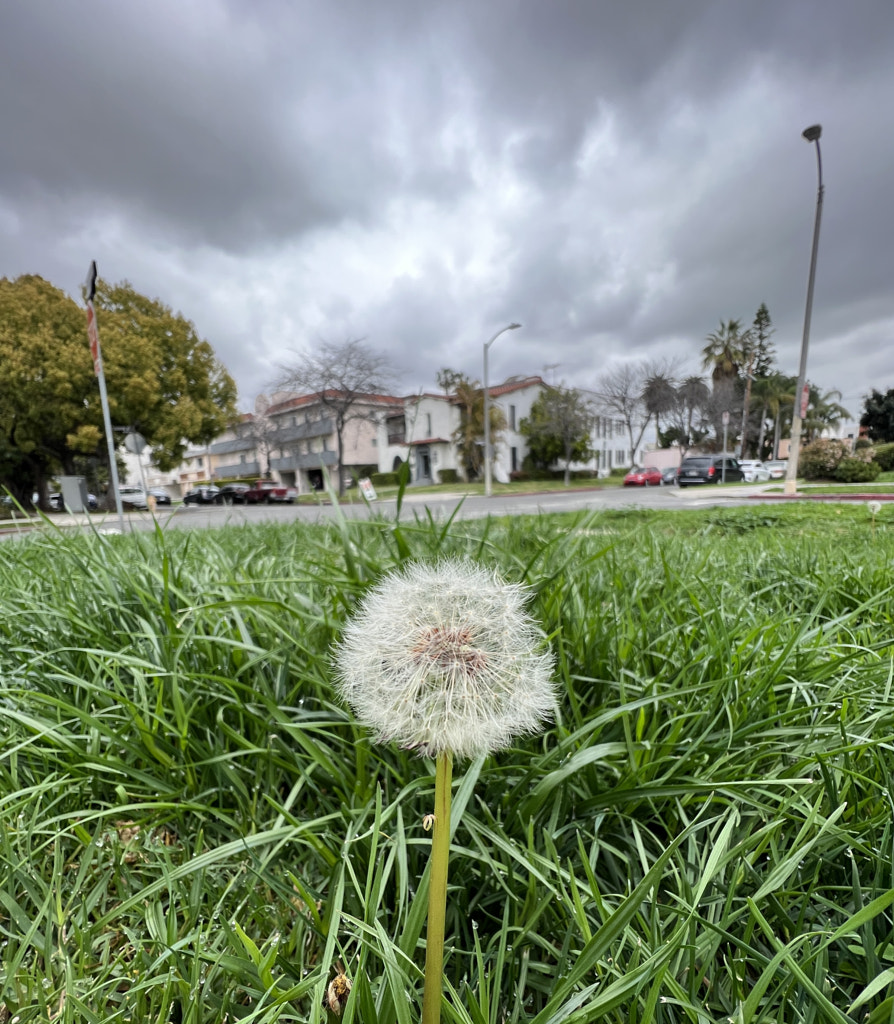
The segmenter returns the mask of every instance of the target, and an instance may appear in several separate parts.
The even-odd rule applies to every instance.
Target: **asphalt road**
[[[763,488],[747,486],[732,488],[703,487],[680,489],[676,487],[628,488],[617,487],[561,492],[484,497],[443,494],[405,494],[400,519],[405,520],[430,512],[435,519],[443,521],[455,513],[459,519],[586,510],[645,507],[673,509],[751,503]],[[189,506],[157,512],[158,521],[166,528],[189,529],[262,522],[318,521],[333,517],[335,510],[329,503],[315,506],[302,505],[224,506]],[[339,506],[346,517],[365,518],[372,514],[393,518],[396,510],[396,500],[375,501],[369,508],[363,503],[344,504]],[[153,524],[149,513],[130,513],[125,518],[129,529],[150,529]],[[106,517],[105,526],[117,526],[117,516]]]
[[[442,522],[452,515],[460,519],[586,510],[631,508],[655,508],[674,509],[752,504],[760,502],[762,493],[772,487],[773,495],[767,494],[767,501],[805,499],[782,499],[780,485],[757,484],[725,487],[703,486],[680,489],[676,487],[610,487],[539,493],[494,496],[488,499],[478,495],[406,493],[401,511],[402,521],[428,515]],[[332,518],[336,511],[330,503],[316,505],[210,506],[183,506],[172,509],[160,508],[156,514],[157,520],[164,529],[205,529],[231,524],[270,522],[318,521]],[[61,527],[88,521],[99,530],[118,531],[118,519],[115,513],[94,513],[89,515],[52,515],[52,522]],[[369,507],[361,502],[340,505],[342,513],[349,518],[365,518],[371,515],[395,518],[396,500],[378,500]],[[129,512],[124,515],[125,531],[154,529],[156,523],[148,512]],[[19,529],[0,530],[0,539],[21,536],[30,531],[31,523],[22,523]],[[837,500],[862,502],[875,495],[863,493],[845,497],[836,495]]]

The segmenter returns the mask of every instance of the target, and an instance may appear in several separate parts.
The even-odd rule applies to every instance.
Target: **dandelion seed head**
[[[396,742],[430,757],[446,751],[458,757],[474,757],[506,746],[515,735],[539,732],[554,713],[553,658],[538,627],[526,611],[527,591],[522,585],[506,583],[496,573],[469,561],[450,559],[435,564],[413,563],[383,578],[364,598],[335,651],[338,691],[362,724],[371,729],[377,742]]]
[[[877,501],[868,501],[867,506],[868,510],[873,517],[879,514],[881,510],[881,503]]]

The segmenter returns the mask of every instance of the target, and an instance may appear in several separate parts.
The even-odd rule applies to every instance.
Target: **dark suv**
[[[727,482],[743,482],[744,474],[739,465],[737,459],[729,455],[703,455],[684,458],[677,472],[677,482],[680,487],[697,484],[720,483],[723,479]]]

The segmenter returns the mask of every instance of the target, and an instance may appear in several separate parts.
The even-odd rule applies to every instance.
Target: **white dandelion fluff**
[[[385,577],[364,598],[359,609],[347,625],[336,651],[337,688],[360,722],[372,730],[378,742],[396,742],[431,757],[447,751],[457,757],[473,757],[506,746],[515,735],[539,732],[554,713],[553,659],[534,620],[526,612],[527,588],[503,581],[496,573],[469,561],[444,560],[436,564],[413,563]]]
[[[868,510],[873,517],[879,514],[881,510],[881,503],[877,501],[868,501],[867,506]]]

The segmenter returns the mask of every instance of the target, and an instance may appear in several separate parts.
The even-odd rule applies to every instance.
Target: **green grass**
[[[51,529],[0,544],[0,1006],[23,1021],[304,1021],[325,1019],[322,996],[339,959],[354,982],[344,1021],[409,1024],[419,1018],[429,844],[421,819],[433,807],[433,765],[398,749],[372,746],[332,695],[330,651],[350,610],[373,581],[403,559],[466,554],[527,585],[557,655],[561,714],[552,729],[490,759],[455,766],[443,1018],[451,1024],[716,1021],[761,1022],[889,1021],[894,1013],[894,700],[892,676],[894,521],[885,507],[873,522],[864,508],[788,506],[680,512],[637,511],[442,524],[421,516],[408,525],[386,520],[111,536]]]

